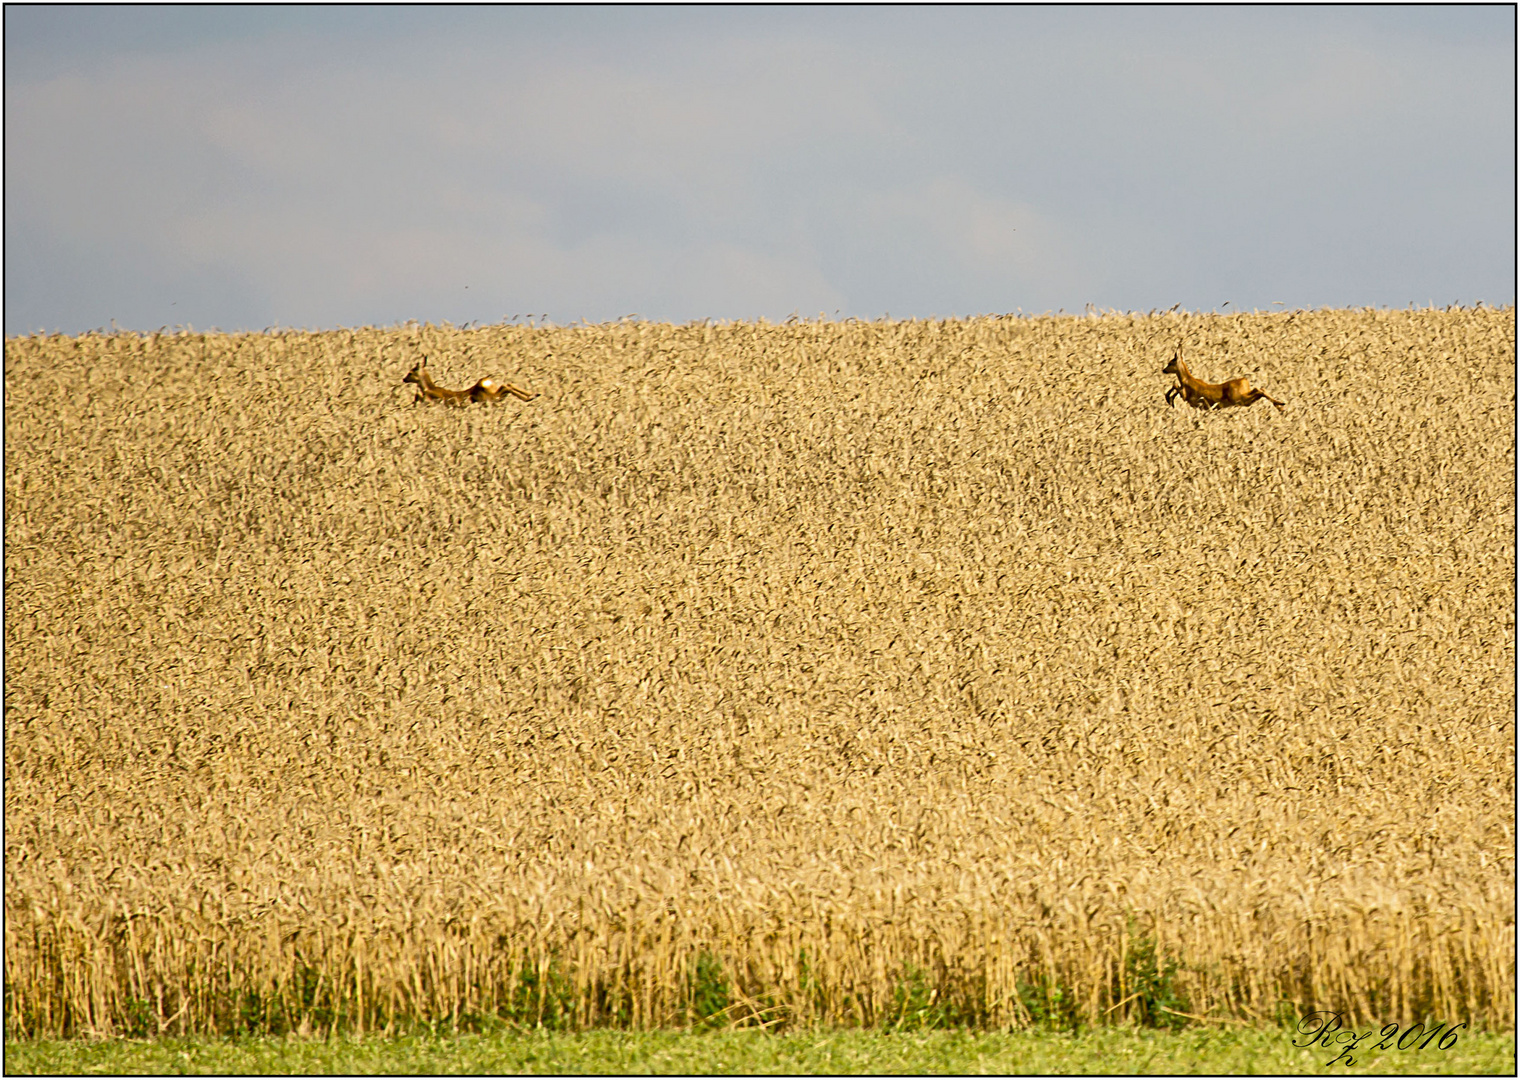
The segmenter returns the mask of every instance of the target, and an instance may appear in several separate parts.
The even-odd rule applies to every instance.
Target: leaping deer
[[[531,401],[537,396],[511,383],[500,383],[489,377],[483,378],[467,390],[452,390],[436,385],[426,370],[425,356],[403,379],[403,384],[415,384],[417,388],[413,402],[436,401],[459,405],[468,402],[496,402],[509,393],[523,401]]]
[[[1210,383],[1193,377],[1181,357],[1181,348],[1179,344],[1172,359],[1163,370],[1163,374],[1175,374],[1178,382],[1165,393],[1168,405],[1174,407],[1175,398],[1180,395],[1190,405],[1196,408],[1221,408],[1252,405],[1258,399],[1265,398],[1282,410],[1285,403],[1273,398],[1261,389],[1253,389],[1246,378],[1240,377],[1218,384]]]

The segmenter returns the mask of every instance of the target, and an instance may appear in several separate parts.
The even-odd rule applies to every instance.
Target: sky
[[[107,7],[7,5],[4,11],[5,103],[4,334],[189,326],[230,330],[538,320],[603,323],[631,315],[658,321],[913,317],[1169,308],[1212,310],[1515,303],[1516,273],[1516,16],[1515,7]]]

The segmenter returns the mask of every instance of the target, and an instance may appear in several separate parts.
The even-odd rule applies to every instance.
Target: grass
[[[173,1039],[138,1041],[8,1043],[5,1048],[7,1073],[120,1074],[668,1074],[948,1074],[952,1075],[1067,1074],[1364,1074],[1514,1075],[1516,1061],[1514,1035],[1476,1035],[1462,1038],[1449,1050],[1367,1053],[1351,1064],[1326,1065],[1338,1051],[1294,1046],[1291,1031],[1193,1029],[1179,1033],[1122,1028],[1093,1029],[1076,1034],[940,1031],[908,1033],[845,1031],[772,1035],[754,1031],[668,1032],[500,1033],[474,1036],[341,1039]]]

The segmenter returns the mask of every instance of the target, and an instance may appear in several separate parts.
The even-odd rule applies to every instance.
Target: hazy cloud
[[[185,323],[234,327],[485,320],[528,311],[601,321],[632,312],[659,319],[956,313],[1108,307],[1386,304],[1514,301],[1514,9],[1440,9],[6,8],[6,332]]]

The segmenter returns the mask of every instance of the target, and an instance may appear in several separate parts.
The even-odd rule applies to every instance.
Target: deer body
[[[1165,394],[1168,405],[1174,407],[1175,398],[1180,395],[1188,405],[1197,408],[1210,408],[1208,401],[1188,388],[1185,384],[1178,381]]]
[[[403,384],[413,384],[417,387],[414,402],[441,401],[447,404],[459,405],[469,402],[494,402],[502,400],[507,393],[524,401],[529,401],[538,396],[510,383],[499,383],[489,377],[483,378],[467,390],[452,390],[436,385],[426,370],[424,358],[403,378]]]
[[[438,386],[432,380],[425,367],[426,360],[422,360],[403,378],[403,384],[414,384],[416,388],[414,402],[431,401],[440,401],[450,404],[461,404],[470,400],[470,391],[453,390]]]
[[[511,383],[498,383],[489,376],[480,380],[466,392],[472,401],[481,402],[492,402],[502,400],[504,395],[509,394],[525,402],[533,400],[538,394],[529,392]]]
[[[1218,384],[1206,382],[1192,376],[1181,356],[1179,346],[1171,360],[1163,370],[1163,374],[1174,374],[1178,382],[1165,393],[1168,404],[1174,406],[1175,398],[1180,395],[1190,405],[1196,408],[1221,408],[1252,405],[1258,399],[1265,398],[1281,410],[1285,405],[1260,389],[1253,389],[1246,378],[1240,377]]]

